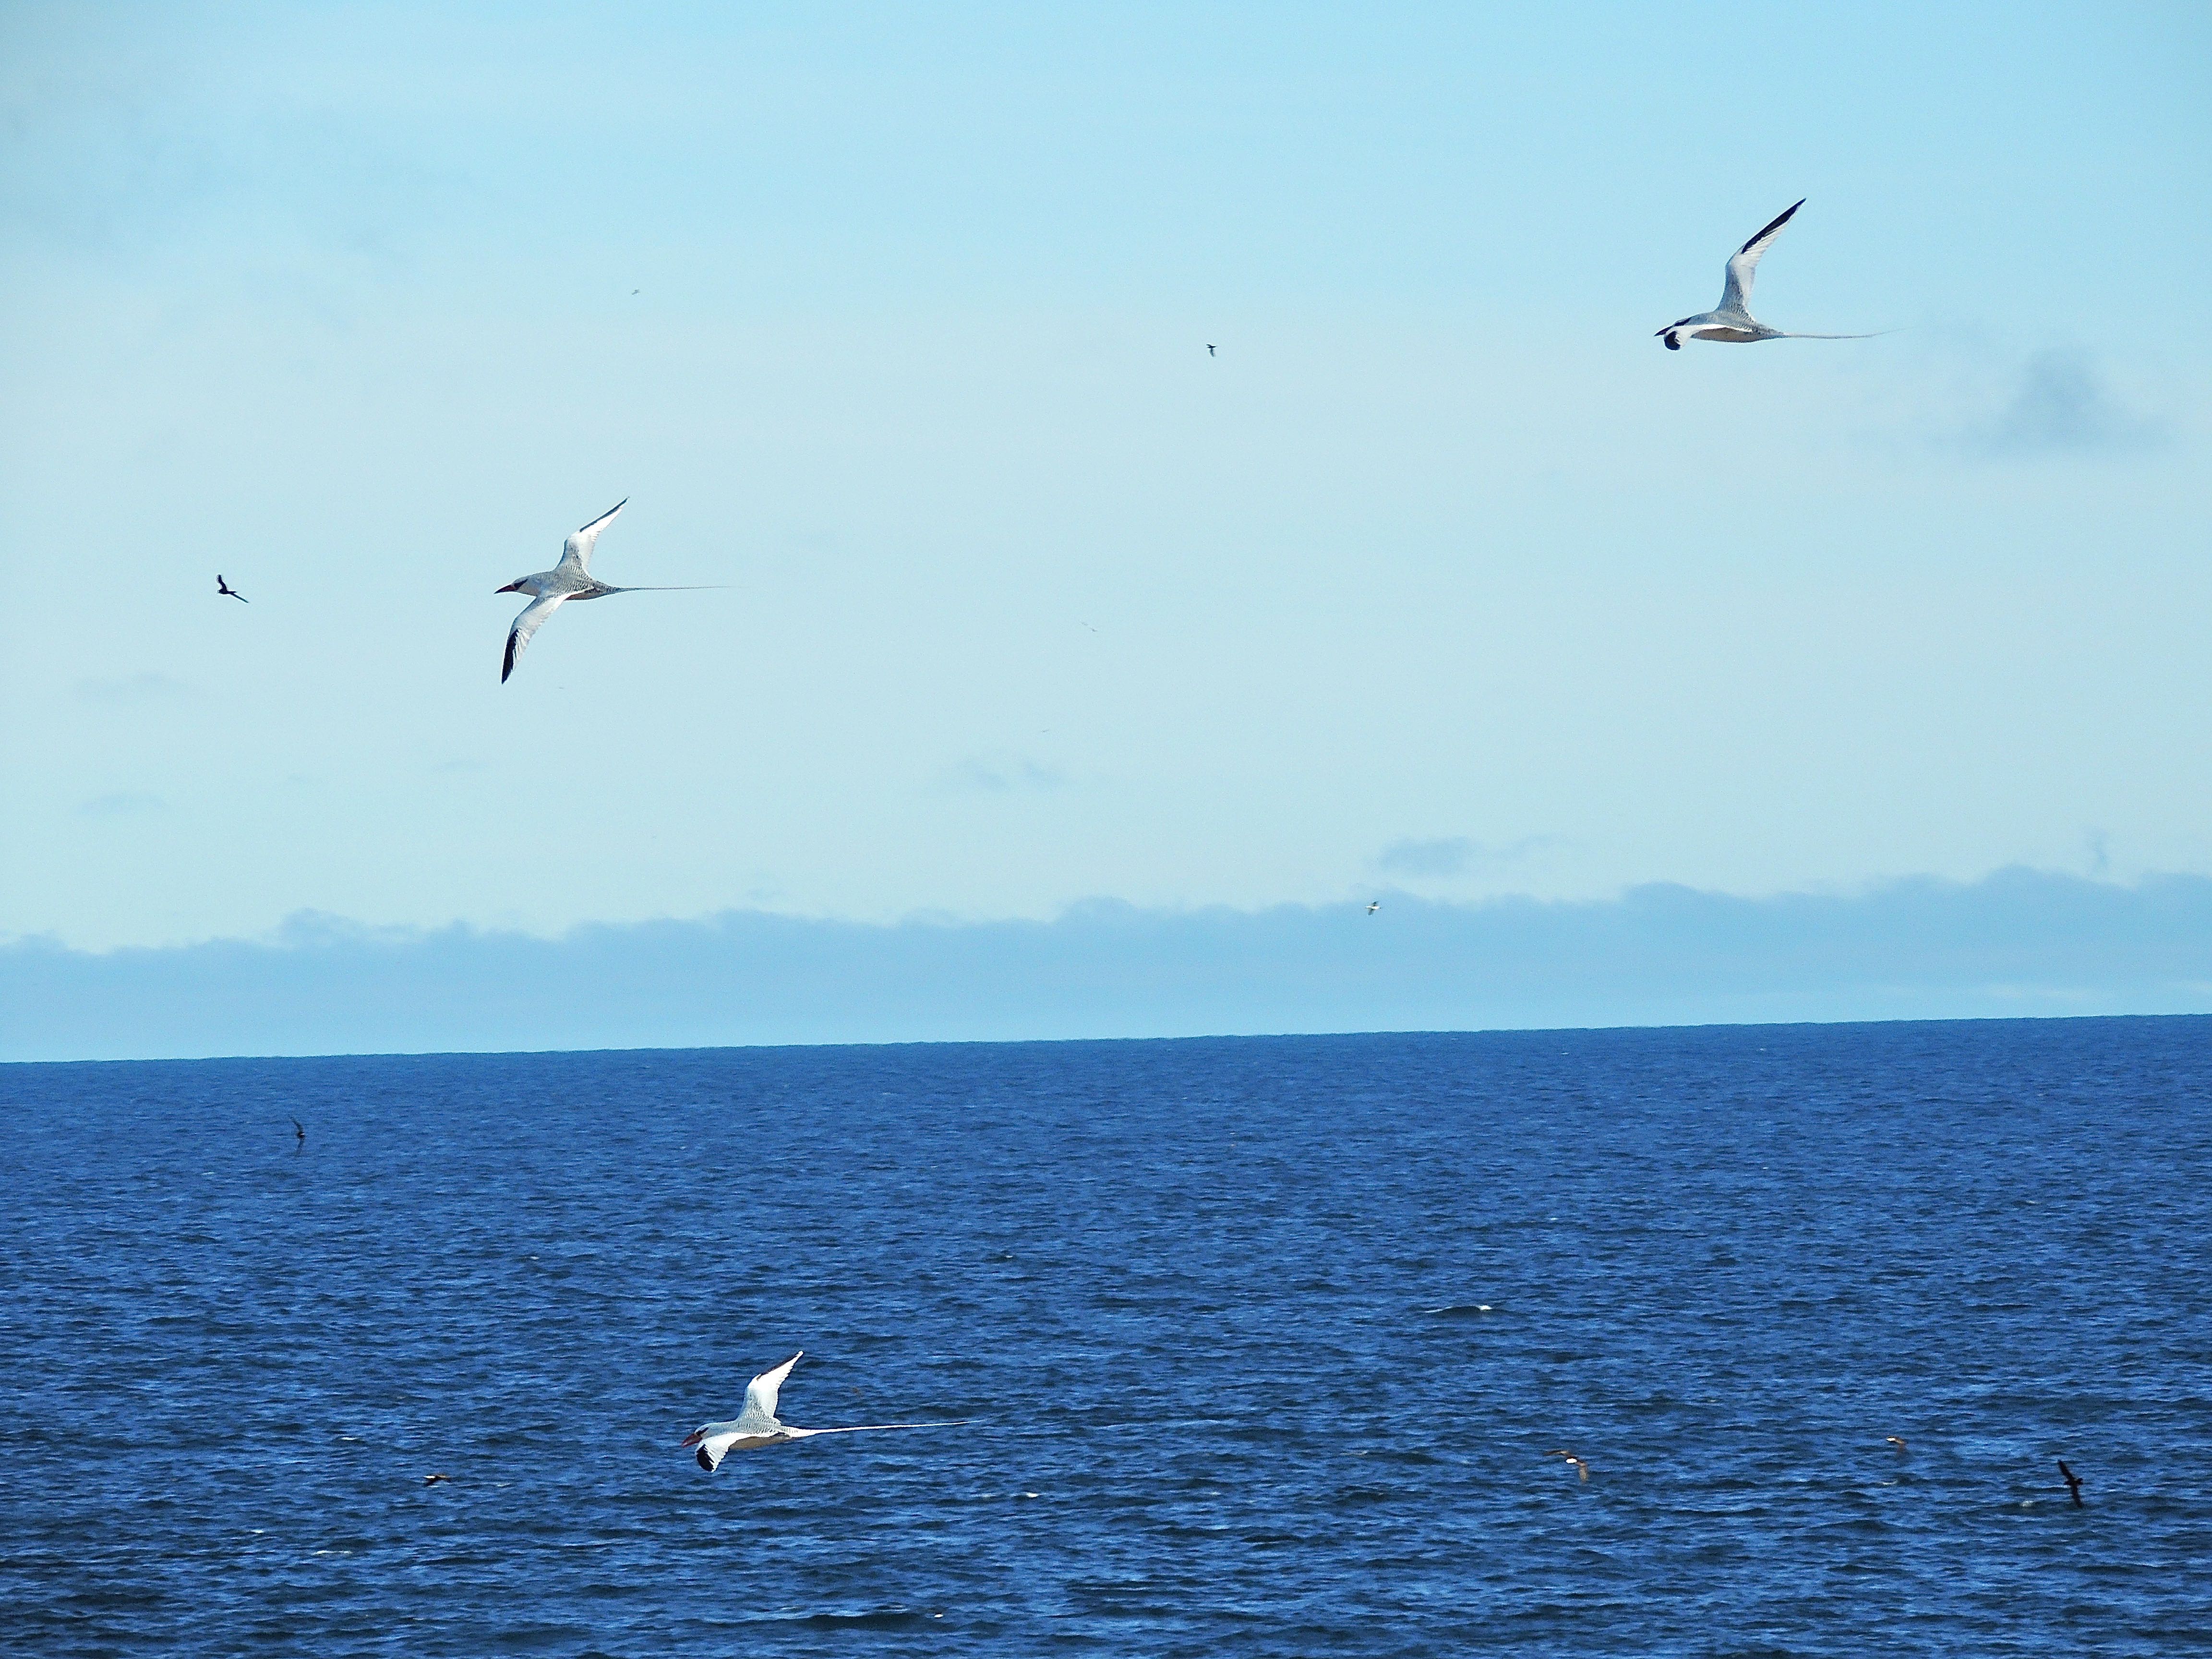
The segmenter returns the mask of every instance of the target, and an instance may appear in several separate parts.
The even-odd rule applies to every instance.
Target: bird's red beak
[[[520,584],[512,582],[495,590],[495,593],[502,593],[512,592],[520,591]]]
[[[699,1443],[702,1437],[703,1431],[695,1431],[685,1438],[681,1443],[681,1449],[689,1449]]]

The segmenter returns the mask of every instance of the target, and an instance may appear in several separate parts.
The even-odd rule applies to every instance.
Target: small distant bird
[[[440,1472],[424,1476],[424,1486],[428,1487],[441,1482],[452,1483],[453,1478]]]
[[[1379,901],[1371,902],[1367,908],[1366,915],[1372,915],[1378,912],[1380,908]]]
[[[703,1425],[681,1443],[683,1449],[697,1448],[696,1462],[711,1474],[732,1450],[749,1449],[819,1435],[888,1430],[962,1426],[965,1421],[865,1425],[816,1430],[798,1428],[783,1424],[775,1416],[780,1389],[803,1353],[803,1350],[781,1365],[754,1377],[746,1388],[744,1406],[738,1419]]]
[[[247,602],[244,596],[228,586],[223,576],[218,573],[218,596],[226,596],[239,599],[241,602]]]
[[[633,298],[637,295],[642,291],[635,288],[632,292]]]
[[[1581,1481],[1587,1482],[1589,1477],[1589,1470],[1587,1462],[1579,1457],[1564,1449],[1556,1449],[1548,1455],[1560,1456],[1571,1465],[1577,1468]]]
[[[2067,1485],[2073,1501],[2076,1506],[2085,1506],[2080,1492],[2083,1480],[2070,1470],[2063,1460],[2060,1459],[2057,1462],[2063,1479]]]
[[[1894,1447],[1899,1454],[1905,1454],[1909,1450],[1905,1440],[1893,1435],[1886,1437],[1887,1443]]]
[[[1682,319],[1656,331],[1669,351],[1680,350],[1685,338],[1730,343],[1751,343],[1782,337],[1836,339],[1875,337],[1870,335],[1797,334],[1774,329],[1752,318],[1747,307],[1758,263],[1803,203],[1803,198],[1747,240],[1727,262],[1723,295],[1717,309]]]
[[[295,1151],[303,1150],[306,1139],[304,1127],[295,1119],[292,1119],[295,1131],[297,1145]]]
[[[1207,343],[1207,349],[1210,358],[1216,356],[1216,347],[1212,343]]]
[[[555,610],[568,599],[587,600],[618,592],[642,591],[702,591],[686,587],[629,588],[603,584],[590,576],[587,567],[599,535],[626,504],[626,500],[567,538],[562,559],[555,568],[518,579],[495,591],[532,595],[532,602],[514,619],[507,641],[501,678],[504,684],[532,637]]]

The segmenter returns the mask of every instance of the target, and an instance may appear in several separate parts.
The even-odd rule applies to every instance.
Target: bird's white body
[[[890,1430],[961,1426],[956,1423],[896,1424],[807,1430],[784,1424],[775,1415],[780,1389],[803,1353],[803,1350],[781,1365],[754,1377],[747,1386],[744,1405],[737,1419],[704,1424],[682,1443],[683,1449],[696,1449],[696,1462],[710,1474],[733,1451],[752,1449],[816,1436]]]
[[[1753,317],[1747,307],[1758,264],[1804,201],[1802,198],[1747,241],[1727,262],[1723,293],[1719,306],[1711,311],[1682,319],[1656,331],[1668,350],[1680,350],[1682,341],[1694,339],[1726,343],[1749,343],[1778,338],[1864,338],[1865,335],[1799,334],[1772,328]]]

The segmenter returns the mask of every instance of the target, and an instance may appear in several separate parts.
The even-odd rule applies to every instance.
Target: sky
[[[1159,912],[1338,906],[1385,890],[1427,905],[1607,904],[1656,883],[1754,901],[2042,871],[2124,885],[2212,872],[2204,441],[2212,379],[2212,13],[2175,6],[385,8],[9,6],[0,15],[0,439],[14,555],[0,630],[0,942],[89,952],[283,938],[288,918],[532,936],[742,912],[839,926],[1041,923],[1100,901]],[[500,684],[511,579],[554,562],[563,533],[627,497],[592,566],[611,583],[727,585],[565,607]],[[1882,337],[1662,349],[1655,329],[1715,302],[1726,254],[1799,197],[1807,204],[1760,266],[1753,308],[1775,325]]]
[[[1602,901],[1437,902],[1398,895],[1370,918],[1363,904],[1158,910],[1097,900],[1043,921],[852,923],[735,910],[707,919],[580,927],[556,939],[460,927],[370,929],[335,918],[297,915],[266,939],[91,953],[33,939],[0,951],[0,1060],[28,1061],[371,1053],[696,1048],[757,1044],[990,1041],[1881,1020],[2212,1014],[2212,878],[2164,876],[2132,885],[2014,869],[1967,884],[1921,878],[1861,893],[1741,898],[1655,883]]]

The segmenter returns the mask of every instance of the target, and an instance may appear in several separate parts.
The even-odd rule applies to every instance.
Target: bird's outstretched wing
[[[1724,291],[1717,310],[1747,312],[1758,263],[1806,199],[1802,198],[1747,241],[1727,263]]]
[[[803,1353],[803,1349],[781,1365],[754,1377],[747,1386],[743,1408],[736,1422],[740,1433],[770,1432],[779,1426],[775,1419],[780,1389]]]
[[[507,641],[501,679],[503,684],[513,672],[515,664],[534,635],[553,611],[569,596],[566,594],[556,593],[539,597],[520,612],[512,626]]]
[[[612,508],[566,538],[561,565],[586,573],[598,535],[619,513],[626,503],[625,498]]]

